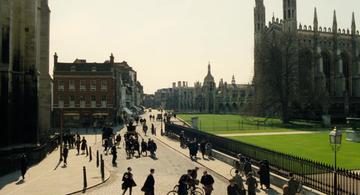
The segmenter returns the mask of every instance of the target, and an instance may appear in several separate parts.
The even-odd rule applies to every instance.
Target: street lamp
[[[161,105],[161,135],[163,135],[163,109]]]
[[[63,160],[62,155],[63,149],[62,145],[63,139],[63,121],[64,113],[63,108],[61,108],[60,113],[60,157],[59,161],[61,162]]]
[[[334,160],[335,164],[334,169],[334,194],[337,195],[337,151],[341,150],[340,149],[342,138],[342,132],[337,130],[336,127],[330,132],[329,137],[329,141],[333,151],[334,151]]]

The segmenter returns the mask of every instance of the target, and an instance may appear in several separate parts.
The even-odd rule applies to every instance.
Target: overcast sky
[[[152,93],[160,88],[170,87],[173,81],[188,81],[190,86],[197,80],[202,82],[207,72],[207,65],[210,60],[212,67],[212,73],[215,78],[216,84],[222,78],[230,83],[233,73],[238,83],[250,83],[253,75],[253,10],[256,0],[50,0],[51,18],[51,34],[50,65],[53,66],[53,53],[57,52],[60,62],[71,62],[78,58],[86,59],[90,62],[105,62],[113,52],[116,61],[127,61],[137,72],[139,81],[143,84],[145,93]],[[333,10],[336,8],[339,28],[351,28],[351,12],[355,12],[357,26],[360,27],[360,0],[298,0],[298,22],[308,25],[312,25],[313,19],[313,8],[317,7],[320,26],[331,27]],[[264,0],[266,8],[266,19],[270,21],[274,11],[276,17],[282,18],[282,0]]]

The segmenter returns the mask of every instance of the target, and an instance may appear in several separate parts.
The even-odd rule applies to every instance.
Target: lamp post
[[[163,108],[161,105],[161,135],[163,135]]]
[[[337,195],[337,160],[337,151],[341,150],[340,149],[342,138],[342,132],[337,130],[336,127],[330,132],[329,137],[329,141],[333,151],[334,151],[334,164],[335,162],[334,169],[334,195]]]
[[[60,156],[59,161],[61,162],[63,160],[62,155],[63,147],[62,149],[63,135],[63,116],[64,118],[63,108],[61,108],[60,113]]]

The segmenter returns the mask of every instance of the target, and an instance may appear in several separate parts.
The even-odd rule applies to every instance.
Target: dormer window
[[[96,72],[96,67],[94,65],[91,70],[92,72]]]

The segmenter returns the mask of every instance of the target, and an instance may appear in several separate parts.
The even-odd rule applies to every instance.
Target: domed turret
[[[213,83],[214,82],[214,78],[211,74],[211,66],[209,61],[208,68],[208,72],[205,78],[204,79],[204,83],[211,83],[209,82]]]

